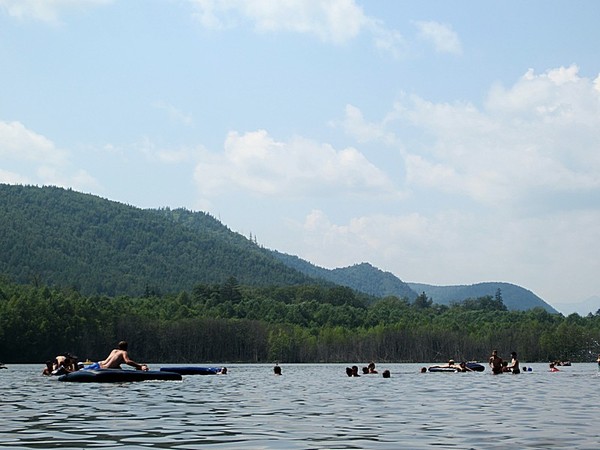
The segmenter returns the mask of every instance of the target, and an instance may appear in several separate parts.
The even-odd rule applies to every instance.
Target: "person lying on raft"
[[[111,369],[121,369],[121,364],[126,364],[131,366],[138,370],[143,370],[145,371],[150,370],[146,364],[141,364],[134,361],[129,357],[127,349],[128,349],[128,344],[125,340],[118,343],[118,348],[112,350],[108,357],[105,360],[94,363],[85,367],[84,370]]]
[[[450,359],[447,364],[443,365],[439,365],[431,366],[430,368],[450,369],[453,369],[458,370],[461,368],[457,365],[456,365],[454,360],[452,359]]]

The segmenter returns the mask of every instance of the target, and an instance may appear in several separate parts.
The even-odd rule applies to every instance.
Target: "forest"
[[[66,351],[75,354],[81,359],[102,360],[121,338],[130,341],[130,351],[135,359],[152,363],[311,362],[349,362],[374,360],[382,362],[431,362],[448,360],[485,360],[493,348],[505,356],[515,349],[523,362],[556,360],[592,361],[600,351],[600,314],[562,316],[537,308],[525,311],[507,311],[500,290],[493,296],[467,299],[449,306],[435,304],[423,293],[413,300],[391,296],[378,300],[340,286],[309,285],[261,287],[242,285],[232,276],[223,283],[197,284],[190,290],[172,294],[161,294],[148,287],[142,296],[84,295],[72,287],[53,287],[37,284],[20,284],[4,276],[0,281],[0,361],[11,363],[40,363]]]

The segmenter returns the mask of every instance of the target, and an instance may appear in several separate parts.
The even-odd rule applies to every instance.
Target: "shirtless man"
[[[489,360],[489,364],[492,370],[493,375],[494,374],[501,374],[503,370],[502,369],[502,360],[497,354],[497,350],[493,350],[492,354]]]
[[[148,366],[144,364],[140,364],[130,359],[127,350],[129,344],[125,341],[120,341],[117,349],[113,349],[107,358],[104,360],[87,367],[87,369],[120,369],[122,364],[124,363],[137,369],[146,371],[148,370]]]

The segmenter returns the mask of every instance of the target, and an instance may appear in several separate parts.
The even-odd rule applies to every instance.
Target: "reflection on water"
[[[207,447],[233,449],[399,449],[438,448],[442,449],[559,448],[597,449],[600,445],[600,430],[596,427],[598,390],[600,379],[597,364],[576,364],[557,373],[549,373],[545,364],[533,364],[533,373],[493,376],[488,372],[459,374],[437,373],[419,374],[420,364],[382,364],[380,368],[389,368],[393,374],[389,380],[377,375],[347,378],[344,365],[283,365],[283,376],[272,375],[272,365],[232,365],[227,376],[187,376],[180,382],[156,381],[114,384],[60,383],[56,379],[41,376],[41,366],[14,365],[0,372],[1,397],[0,448],[161,448],[194,449]]]

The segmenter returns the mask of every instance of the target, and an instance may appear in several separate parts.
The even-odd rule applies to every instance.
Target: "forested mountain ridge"
[[[362,263],[347,267],[332,269],[327,269],[316,266],[307,261],[295,256],[273,251],[273,254],[287,265],[309,276],[317,278],[321,278],[339,285],[347,286],[357,291],[362,292],[377,297],[395,296],[413,301],[418,295],[409,285],[391,273],[382,271],[368,263]]]
[[[129,295],[140,295],[149,290],[153,292],[177,292],[191,289],[199,283],[222,283],[230,277],[236,278],[239,283],[250,286],[271,285],[315,284],[315,280],[288,267],[273,257],[269,252],[230,230],[217,220],[205,213],[165,209],[141,209],[90,195],[55,187],[19,186],[0,184],[0,273],[8,275],[18,282],[31,282],[52,285],[70,286],[86,294]]]
[[[532,292],[519,286],[513,284],[502,282],[486,282],[469,285],[443,286],[435,286],[426,284],[409,282],[408,285],[415,290],[419,292],[423,292],[436,303],[446,305],[462,301],[466,299],[473,299],[488,296],[495,297],[498,292],[504,304],[510,310],[522,311],[535,308],[540,307],[551,313],[557,313],[559,312]]]
[[[295,256],[273,251],[274,255],[290,266],[309,276],[321,278],[376,297],[394,296],[412,301],[423,292],[435,303],[443,305],[448,305],[468,299],[475,299],[487,296],[495,297],[499,289],[503,302],[508,310],[521,311],[540,307],[551,313],[558,313],[555,309],[529,290],[513,284],[501,282],[485,282],[467,286],[436,286],[420,283],[404,282],[390,272],[385,272],[367,263],[357,264],[349,267],[333,269],[327,269],[316,266]]]
[[[374,297],[394,296],[411,301],[424,291],[434,302],[442,304],[494,294],[499,287],[504,303],[511,310],[522,310],[540,306],[550,312],[557,312],[541,299],[525,289],[506,283],[483,283],[469,287],[440,287],[405,283],[396,276],[365,263],[331,270],[319,267],[294,256],[263,248],[251,240],[233,231],[208,214],[181,209],[143,209],[62,188],[25,186],[0,184],[0,274],[7,275],[17,282],[70,287],[87,295],[129,295],[134,296],[189,291],[199,284],[222,284],[232,277],[243,286],[285,286],[315,284],[344,286]]]

